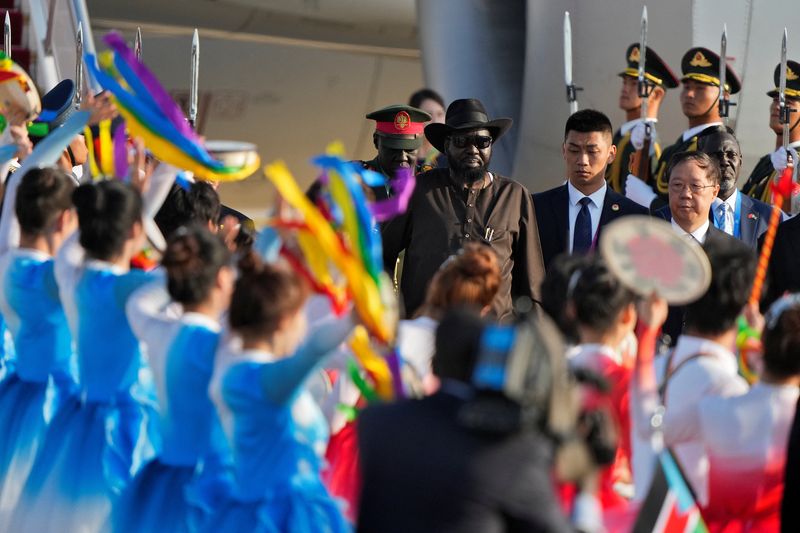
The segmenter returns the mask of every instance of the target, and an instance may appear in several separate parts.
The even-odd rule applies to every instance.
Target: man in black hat
[[[667,204],[669,187],[666,169],[673,154],[685,151],[696,151],[698,138],[713,132],[722,124],[718,104],[720,91],[724,90],[726,94],[737,94],[741,88],[739,78],[730,66],[726,64],[726,87],[720,88],[719,72],[720,62],[719,56],[709,49],[698,47],[689,50],[683,57],[681,65],[683,74],[680,98],[682,111],[688,120],[689,128],[682,133],[675,143],[664,150],[659,159],[652,187],[634,176],[629,176],[626,185],[626,196],[643,205],[650,206],[651,211]]]
[[[415,173],[419,171],[418,163],[418,150],[422,146],[424,138],[424,125],[431,120],[431,116],[424,111],[407,105],[393,105],[369,113],[365,118],[376,121],[376,128],[373,134],[373,142],[377,152],[376,157],[369,161],[361,161],[362,165],[366,168],[383,174],[387,181],[386,185],[372,188],[377,200],[386,199],[392,195],[391,182],[395,177],[398,170],[402,168],[411,168]]]
[[[430,123],[425,128],[425,134],[431,145],[447,156],[449,167],[433,169],[421,175],[409,203],[407,212],[383,225],[384,263],[387,270],[392,272],[400,250],[406,250],[401,286],[407,316],[411,316],[423,302],[427,285],[441,264],[451,255],[458,252],[467,241],[485,241],[496,251],[502,266],[501,285],[492,307],[499,319],[510,319],[513,314],[513,303],[519,296],[538,300],[538,291],[544,272],[535,214],[530,194],[521,184],[489,170],[493,144],[511,127],[512,120],[508,118],[490,120],[481,102],[476,99],[455,100],[448,108],[445,123]]]
[[[771,202],[771,192],[769,184],[777,172],[781,172],[787,167],[787,156],[782,144],[783,125],[780,123],[779,112],[778,86],[780,81],[780,63],[774,69],[774,80],[775,88],[766,93],[772,100],[769,108],[770,112],[769,126],[776,135],[776,150],[762,157],[755,166],[748,179],[741,189],[744,194],[767,203]],[[787,107],[791,110],[789,117],[789,151],[792,155],[794,167],[794,180],[798,179],[798,167],[800,167],[797,150],[800,145],[800,92],[800,63],[789,60],[787,66],[785,101]]]
[[[633,43],[628,48],[626,54],[628,68],[619,73],[622,83],[619,99],[619,107],[626,113],[626,122],[615,132],[612,143],[617,147],[617,156],[608,168],[606,178],[609,184],[617,193],[624,194],[629,162],[633,154],[642,148],[644,141],[645,125],[641,117],[643,99],[639,96],[638,83],[638,69],[640,58],[639,43]],[[647,118],[651,125],[650,163],[653,170],[662,151],[655,130],[659,109],[668,88],[676,88],[679,82],[668,66],[649,45],[646,49],[645,77],[651,91],[647,101]]]
[[[539,233],[545,269],[549,267],[551,261],[560,253],[585,253],[595,248],[602,227],[621,216],[638,214],[647,216],[648,210],[614,191],[607,184],[605,178],[608,165],[615,160],[616,148],[612,143],[612,126],[607,116],[597,110],[585,109],[572,114],[567,121],[562,152],[565,161],[567,184],[533,195]]]

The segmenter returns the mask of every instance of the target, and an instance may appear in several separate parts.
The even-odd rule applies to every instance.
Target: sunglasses
[[[479,149],[485,149],[492,145],[493,140],[491,136],[479,135],[468,135],[466,136],[452,136],[450,139],[454,146],[458,148],[464,148],[471,145]]]

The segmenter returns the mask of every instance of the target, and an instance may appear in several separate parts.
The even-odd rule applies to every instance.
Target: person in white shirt
[[[500,265],[496,254],[490,246],[478,243],[467,243],[462,251],[457,255],[453,256],[441,266],[429,285],[425,302],[415,318],[400,321],[398,328],[398,347],[403,361],[411,367],[427,392],[431,392],[435,385],[435,380],[431,373],[431,362],[435,349],[435,333],[440,320],[448,310],[458,307],[473,307],[483,316],[491,310],[491,303],[499,288],[500,278]]]
[[[708,240],[704,246],[712,268],[712,279],[708,290],[700,299],[686,306],[684,315],[685,333],[679,337],[675,349],[657,359],[650,353],[639,353],[632,381],[631,403],[635,429],[642,438],[653,437],[652,418],[664,407],[661,430],[664,445],[671,447],[701,505],[708,502],[708,457],[705,449],[698,405],[705,398],[738,396],[748,392],[747,383],[738,374],[737,360],[733,352],[738,331],[737,320],[744,310],[755,273],[756,259],[751,251],[734,239]],[[649,487],[654,462],[642,461],[634,465],[635,495],[642,498]]]

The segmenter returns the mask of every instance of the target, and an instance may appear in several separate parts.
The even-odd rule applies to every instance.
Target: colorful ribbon
[[[242,167],[227,166],[212,157],[201,144],[201,140],[191,128],[177,104],[172,100],[153,74],[138,60],[119,34],[112,32],[103,39],[112,50],[99,55],[99,63],[93,55],[87,53],[85,60],[91,74],[105,90],[110,92],[121,116],[125,119],[130,135],[143,138],[146,145],[158,159],[191,172],[198,178],[215,181],[234,181],[243,179],[254,173],[260,165],[259,157]]]

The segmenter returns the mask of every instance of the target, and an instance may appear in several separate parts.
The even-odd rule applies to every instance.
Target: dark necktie
[[[576,218],[575,222],[572,252],[575,254],[587,252],[591,247],[592,241],[592,227],[591,218],[588,205],[592,200],[588,197],[584,197],[578,202],[582,205]]]

